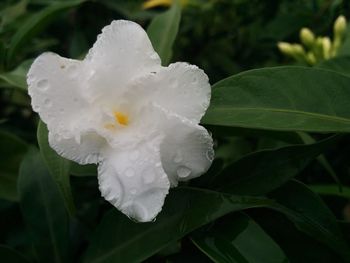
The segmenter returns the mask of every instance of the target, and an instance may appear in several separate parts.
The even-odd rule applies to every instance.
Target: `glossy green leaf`
[[[281,249],[267,233],[252,219],[248,216],[242,213],[239,213],[230,215],[218,221],[213,225],[201,231],[199,231],[192,236],[193,241],[199,249],[215,262],[220,263],[239,263],[243,262],[248,263],[253,263],[270,262],[279,263],[288,262],[288,260]]]
[[[247,71],[223,80],[215,84],[213,88],[211,104],[202,122],[206,124],[272,130],[297,131],[324,132],[350,132],[350,108],[347,104],[350,100],[350,78],[342,74],[326,70],[313,68],[293,67],[285,67],[267,68]]]
[[[172,48],[176,38],[178,31],[181,18],[181,9],[180,5],[177,1],[173,1],[171,8],[167,11],[155,17],[151,22],[147,30],[148,35],[156,52],[158,53],[162,61],[162,66],[167,66],[171,60],[172,54]]]
[[[68,1],[51,3],[47,7],[36,13],[30,16],[27,21],[24,22],[22,26],[15,34],[10,42],[9,49],[7,55],[7,60],[9,65],[12,62],[19,48],[23,45],[35,35],[45,28],[46,25],[55,18],[63,12],[75,7],[85,1],[83,0],[78,0],[74,1]]]
[[[309,185],[310,189],[314,191],[316,193],[322,195],[328,195],[341,197],[346,199],[350,199],[350,187],[343,186],[342,185],[341,190],[338,185],[332,184],[326,184],[322,185]]]
[[[70,181],[70,161],[59,156],[50,146],[48,142],[48,131],[46,126],[41,120],[38,125],[37,136],[38,142],[40,149],[41,153],[51,175],[58,186],[63,197],[65,205],[70,215],[75,215],[75,207],[71,190]]]
[[[282,249],[291,263],[306,263],[315,262],[319,263],[342,262],[341,257],[337,254],[325,244],[320,242],[311,236],[297,229],[295,225],[283,214],[272,210],[263,209],[254,211],[254,219],[275,241]]]
[[[341,73],[345,75],[350,76],[350,56],[344,56],[342,57],[336,57],[332,59],[323,61],[319,64],[317,66],[318,68],[322,68],[327,70],[331,70],[336,72]]]
[[[56,184],[52,179],[40,154],[36,149],[31,149],[21,164],[18,183],[18,189],[20,197],[20,204],[24,220],[28,228],[33,245],[39,262],[48,263],[46,262],[63,263],[67,262],[69,245],[68,218],[61,196]]]
[[[83,165],[79,165],[79,164],[75,162],[71,162],[70,167],[70,173],[75,176],[97,176],[97,165],[93,164]]]
[[[14,70],[10,72],[8,72],[0,73],[0,80],[4,81],[10,87],[17,88],[24,91],[28,91],[27,90],[26,76],[30,66],[32,64],[33,60],[30,59],[25,61]]]
[[[338,182],[339,187],[341,187],[341,184],[339,179],[336,173],[326,158],[323,154],[322,154],[317,157],[317,159],[318,161],[334,180],[337,184]],[[306,133],[302,132],[298,132],[298,134],[305,144],[312,144],[316,142],[316,141],[313,137]]]
[[[12,201],[18,201],[17,188],[17,180],[19,168],[20,163],[27,150],[27,145],[24,141],[12,134],[2,131],[0,131],[0,187],[0,198]]]
[[[0,245],[0,262],[7,263],[26,263],[30,262],[26,260],[20,253],[15,250],[11,248],[6,246]]]
[[[307,145],[294,145],[273,149],[263,150],[249,154],[233,163],[227,167],[213,179],[214,181],[210,186],[225,192],[237,194],[259,195],[264,194],[280,186],[301,172],[309,162],[318,156],[335,143],[339,138],[339,136],[333,136],[316,143]]]
[[[320,241],[328,246],[341,256],[346,262],[350,262],[350,251],[348,246],[345,241],[339,226],[334,215],[324,203],[321,198],[317,195],[305,185],[297,181],[290,181],[269,195],[272,198],[281,206],[276,205],[274,209],[286,215],[296,226],[300,230]]]
[[[27,8],[28,0],[21,0],[12,5],[7,7],[0,11],[0,15],[1,19],[0,24],[0,33],[4,27],[9,24],[10,24],[20,17],[21,15],[25,14]]]
[[[237,211],[249,208],[266,206],[270,204],[270,200],[262,197],[249,197],[228,195],[201,189],[189,188],[178,188],[171,192],[166,199],[165,204],[162,211],[155,222],[147,223],[135,223],[115,209],[106,215],[98,227],[85,256],[85,262],[91,263],[124,262],[132,263],[135,262],[140,262],[168,245],[172,242],[181,238],[191,231],[214,220],[219,217],[233,211]]]

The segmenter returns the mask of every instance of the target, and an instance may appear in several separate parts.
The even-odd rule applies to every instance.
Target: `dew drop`
[[[139,152],[140,151],[136,150],[132,152],[131,152],[129,156],[129,159],[132,161],[134,161],[138,159],[139,157]]]
[[[125,174],[127,177],[131,177],[135,175],[135,172],[133,168],[128,168],[127,170],[126,168]]]
[[[32,107],[35,112],[38,112],[40,109],[41,108],[37,105],[33,105]]]
[[[191,174],[191,170],[187,167],[183,166],[180,166],[177,170],[177,174],[180,178],[184,178],[189,176]]]
[[[183,159],[181,153],[179,152],[177,152],[174,158],[174,162],[176,163],[180,163]]]
[[[131,194],[133,195],[137,194],[137,189],[136,188],[132,188],[130,191]]]
[[[212,162],[214,158],[214,151],[211,149],[209,149],[206,154],[207,158],[210,162]]]
[[[69,78],[74,78],[77,74],[77,66],[73,64],[74,65],[69,65],[67,69],[68,75],[71,77]]]
[[[52,105],[52,103],[50,99],[46,98],[43,102],[43,104],[47,107],[51,107]]]
[[[154,169],[149,167],[150,168],[145,169],[143,172],[144,183],[149,184],[153,183],[155,179],[155,171]]]
[[[49,83],[47,79],[42,79],[37,82],[37,87],[42,90],[44,90],[48,89],[49,85]]]

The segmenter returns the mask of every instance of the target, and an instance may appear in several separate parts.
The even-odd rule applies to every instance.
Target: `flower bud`
[[[317,62],[317,60],[314,54],[315,53],[309,52],[306,54],[306,60],[309,65],[315,65]]]
[[[302,45],[298,44],[293,44],[292,46],[293,54],[298,55],[305,55],[305,51]]]
[[[330,38],[328,37],[323,37],[322,40],[322,44],[323,56],[325,59],[329,59],[331,56],[331,51],[332,47]]]
[[[337,37],[341,39],[344,35],[346,30],[347,25],[346,18],[342,15],[336,19],[336,20],[334,24],[334,34],[335,38]]]
[[[277,46],[281,53],[286,54],[284,55],[292,56],[294,52],[293,53],[293,48],[292,44],[285,42],[278,42]]]
[[[302,28],[300,32],[300,39],[303,44],[307,47],[311,48],[314,44],[315,40],[315,36],[312,31],[308,28]]]

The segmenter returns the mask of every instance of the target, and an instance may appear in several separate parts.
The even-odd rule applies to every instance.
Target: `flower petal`
[[[172,186],[177,186],[178,181],[186,181],[199,176],[206,172],[209,168],[214,158],[213,141],[211,136],[205,128],[190,121],[178,115],[163,111],[166,120],[162,120],[163,125],[163,129],[166,135],[162,142],[160,149],[162,164],[166,173],[168,176]]]
[[[127,83],[133,79],[145,74],[149,73],[161,67],[160,63],[160,59],[158,55],[154,50],[147,34],[141,26],[131,21],[117,20],[102,29],[102,31],[94,45],[90,50],[85,60],[86,63],[89,64],[90,70],[89,84],[87,94],[91,100],[97,100],[101,97],[104,101],[109,98],[111,103],[115,103],[116,99],[120,99],[120,94],[127,89]]]
[[[211,89],[207,75],[200,69],[196,66],[181,62],[178,63],[171,64],[167,67],[164,67],[153,74],[147,76],[142,79],[142,85],[144,86],[143,97],[147,97],[146,92],[151,93],[150,100],[155,103],[168,110],[186,118],[198,124],[210,103]]]
[[[31,97],[32,106],[34,111],[38,112],[41,118],[47,125],[49,130],[54,130],[58,133],[71,133],[76,129],[75,125],[77,121],[87,114],[88,104],[82,98],[80,94],[81,69],[79,61],[63,58],[56,54],[52,53],[44,53],[35,60],[30,69],[27,77],[28,91]]]
[[[49,143],[52,148],[59,154],[63,157],[76,162],[83,165],[86,164],[98,163],[100,156],[100,152],[102,148],[106,145],[106,141],[102,137],[98,135],[94,132],[82,132],[79,136],[78,142],[75,137],[68,138],[64,138],[50,131],[49,132]]]
[[[98,171],[99,187],[103,197],[129,217],[141,222],[147,222],[153,220],[158,213],[160,212],[169,188],[169,181],[163,169],[160,161],[159,146],[161,138],[158,137],[144,143],[133,149],[125,150],[121,152],[117,150],[110,149],[104,153],[105,158],[99,166]]]
[[[81,87],[84,82],[85,72],[82,62],[75,60],[65,58],[53,53],[44,53],[36,59],[29,70],[27,79],[29,92],[33,109],[38,112],[42,120],[47,124],[49,132],[49,142],[51,147],[64,157],[78,162],[81,164],[94,163],[98,163],[98,153],[106,142],[93,132],[98,120],[98,114],[81,95],[83,92]]]

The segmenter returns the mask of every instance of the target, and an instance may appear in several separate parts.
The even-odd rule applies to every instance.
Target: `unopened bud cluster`
[[[302,28],[300,31],[300,38],[301,44],[296,44],[284,42],[279,42],[277,45],[280,51],[284,54],[293,58],[298,61],[312,65],[316,64],[320,61],[329,59],[336,56],[343,42],[346,32],[347,23],[345,17],[341,15],[336,20],[334,24],[333,31],[333,41],[328,37],[317,36],[308,28]]]

